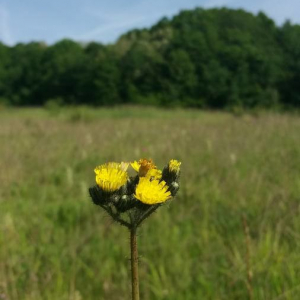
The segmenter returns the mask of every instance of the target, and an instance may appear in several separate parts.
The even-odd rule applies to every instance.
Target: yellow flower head
[[[117,190],[126,183],[127,179],[128,179],[128,175],[126,171],[130,163],[126,163],[122,162],[121,164],[114,162],[110,162],[103,165],[101,165],[95,168],[96,177],[96,181],[97,185],[105,191],[110,192],[116,191]]]
[[[156,169],[156,167],[152,160],[153,159],[140,159],[138,162],[139,167],[138,172],[139,172],[139,176],[143,177],[147,174],[149,170],[154,169]]]
[[[132,168],[137,172],[139,172],[140,165],[138,161],[135,161],[131,163]]]
[[[131,164],[132,168],[137,172],[138,172],[140,177],[147,177],[151,178],[160,179],[162,175],[162,171],[157,169],[157,168],[153,162],[152,159],[140,159],[139,161],[135,161],[132,163]]]
[[[160,180],[162,176],[162,171],[158,169],[150,169],[145,176],[146,177],[152,179]]]
[[[151,182],[151,179],[147,177],[141,177],[138,184],[136,188],[135,197],[142,202],[146,204],[152,205],[155,204],[162,203],[171,198],[171,194],[168,190],[168,186],[167,186],[165,181],[153,180]]]
[[[178,161],[173,159],[174,160],[170,160],[169,165],[169,171],[177,174],[179,173],[180,169],[181,162]]]

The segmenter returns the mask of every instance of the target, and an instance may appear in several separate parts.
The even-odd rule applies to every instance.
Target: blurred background
[[[144,224],[139,236],[141,298],[147,300],[161,299],[184,300],[206,299],[221,300],[294,300],[300,298],[300,220],[300,118],[300,2],[295,0],[279,1],[182,0],[162,1],[78,1],[12,1],[0,0],[0,300],[37,300],[130,299],[129,238],[125,229],[115,225],[89,198],[88,188],[95,184],[94,167],[109,161],[131,161],[141,158],[152,158],[160,169],[171,159],[182,160],[182,183],[179,195]]]

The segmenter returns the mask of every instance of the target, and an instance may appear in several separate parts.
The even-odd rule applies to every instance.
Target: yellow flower
[[[145,177],[158,180],[161,179],[162,175],[162,171],[158,169],[150,169],[145,176]]]
[[[135,161],[131,163],[132,168],[137,172],[139,172],[140,165],[138,161]]]
[[[157,169],[157,168],[153,162],[152,159],[140,159],[139,161],[135,161],[131,163],[132,168],[137,172],[138,172],[140,177],[147,177],[151,178],[160,179],[162,175],[162,171]]]
[[[173,159],[174,160],[170,160],[169,165],[169,171],[172,172],[176,173],[177,174],[179,173],[180,169],[181,162],[178,161]]]
[[[103,165],[101,165],[95,168],[96,177],[96,181],[97,185],[105,191],[110,192],[112,192],[117,190],[126,183],[127,179],[128,179],[128,175],[126,171],[129,165],[129,163],[123,163],[123,162],[120,164],[115,162],[111,162]]]
[[[138,184],[136,188],[135,197],[143,203],[151,205],[161,203],[171,198],[171,194],[168,190],[168,186],[167,186],[165,181],[153,180],[151,182],[150,178],[146,177],[141,177]]]
[[[153,159],[141,159],[137,162],[138,161],[134,161],[131,165],[135,171],[137,171],[139,174],[139,176],[144,177],[147,173],[148,171],[152,169],[156,169],[156,167],[152,160]]]

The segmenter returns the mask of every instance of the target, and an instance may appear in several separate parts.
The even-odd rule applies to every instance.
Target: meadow
[[[182,161],[181,188],[176,199],[148,219],[139,232],[141,299],[146,300],[170,299],[175,300],[245,300],[300,300],[300,115],[263,112],[252,114],[236,114],[190,110],[168,110],[136,107],[103,109],[51,107],[47,109],[0,109],[0,300],[98,300],[102,299],[117,300],[130,299],[129,236],[127,230],[116,225],[89,199],[88,188],[94,184],[94,167],[107,161],[131,161],[143,157],[152,158],[161,169],[172,157]]]

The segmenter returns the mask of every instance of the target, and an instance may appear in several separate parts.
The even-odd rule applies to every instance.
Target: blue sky
[[[224,6],[234,8],[242,8],[256,13],[261,10],[281,25],[286,19],[290,19],[294,23],[300,23],[300,0],[105,0],[0,0],[0,40],[6,44],[12,45],[18,42],[40,41],[44,41],[51,44],[63,38],[71,38],[75,40],[85,42],[93,40],[105,43],[113,42],[123,33],[133,28],[141,28],[150,26],[155,23],[164,16],[172,16],[183,9],[191,9],[198,6],[206,8],[213,7],[220,7]]]

